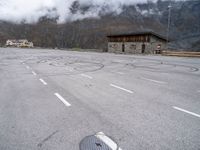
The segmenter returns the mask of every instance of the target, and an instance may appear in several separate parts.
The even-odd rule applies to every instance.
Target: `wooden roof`
[[[167,41],[167,38],[159,34],[152,31],[140,31],[138,32],[133,32],[125,33],[117,34],[107,35],[108,38],[113,37],[118,37],[131,36],[135,36],[140,35],[138,36],[145,35],[149,35],[156,36],[156,37],[165,41]]]

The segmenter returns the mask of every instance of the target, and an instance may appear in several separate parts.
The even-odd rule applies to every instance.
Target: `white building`
[[[26,47],[30,48],[34,47],[32,42],[27,41],[29,40],[23,39],[19,39],[21,40],[7,40],[6,42],[6,46],[9,47]]]

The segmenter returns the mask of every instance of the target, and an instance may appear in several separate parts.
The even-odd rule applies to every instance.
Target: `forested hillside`
[[[114,33],[118,33],[138,31],[145,30],[152,30],[166,36],[168,17],[168,9],[169,1],[163,1],[159,0],[158,2],[154,3],[150,1],[148,3],[129,6],[123,6],[123,11],[118,14],[116,13],[100,13],[100,17],[96,18],[87,18],[73,21],[73,19],[64,23],[57,23],[57,17],[53,18],[46,16],[41,17],[38,22],[33,24],[22,22],[17,24],[9,22],[0,21],[0,42],[3,46],[7,38],[8,39],[14,39],[25,38],[29,40],[34,42],[34,45],[39,47],[62,48],[81,48],[102,49],[106,49],[106,35]],[[200,50],[200,27],[200,1],[198,0],[196,1],[173,1],[172,5],[170,31],[171,46],[175,49],[184,49],[196,51]],[[81,13],[87,13],[91,6],[81,6],[77,0],[72,6],[70,10],[72,14]]]

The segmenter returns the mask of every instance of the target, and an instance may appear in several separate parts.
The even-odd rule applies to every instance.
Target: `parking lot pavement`
[[[109,141],[109,137],[114,140],[123,150],[154,149],[190,149],[199,150],[200,144],[200,83],[199,79],[200,75],[200,59],[196,58],[165,57],[161,56],[119,55],[106,53],[78,52],[43,49],[30,49],[0,48],[0,55],[0,142],[0,149],[16,150],[41,149],[78,150],[80,142],[86,137],[90,135],[96,135],[108,145],[116,145]],[[103,135],[96,134],[103,133]]]

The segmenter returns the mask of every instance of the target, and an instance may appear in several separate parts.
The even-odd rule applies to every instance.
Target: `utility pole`
[[[169,35],[170,31],[171,17],[171,10],[172,6],[171,5],[171,0],[168,7],[168,20],[167,33],[167,49],[169,49]]]

